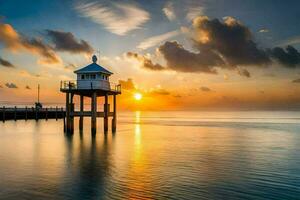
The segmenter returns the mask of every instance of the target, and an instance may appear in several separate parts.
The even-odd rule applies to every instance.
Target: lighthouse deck
[[[120,84],[116,84],[108,81],[102,80],[72,80],[68,81],[61,81],[60,87],[60,91],[64,93],[69,93],[77,95],[80,95],[88,97],[92,97],[93,93],[96,92],[98,97],[99,96],[112,95],[116,95],[121,94],[121,86]]]

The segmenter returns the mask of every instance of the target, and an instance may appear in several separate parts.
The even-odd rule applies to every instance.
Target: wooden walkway
[[[19,107],[0,107],[0,120],[4,122],[7,120],[24,120],[33,119],[37,120],[42,119],[57,119],[64,118],[65,116],[65,110],[62,108],[54,107],[56,108],[47,108],[37,109],[33,107],[17,108]]]

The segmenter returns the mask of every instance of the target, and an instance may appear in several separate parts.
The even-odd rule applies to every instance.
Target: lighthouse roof
[[[93,56],[93,63],[88,65],[88,66],[82,68],[78,70],[74,71],[74,73],[102,73],[110,75],[112,74],[114,74],[103,67],[99,65],[95,62],[97,62],[97,57],[95,56]]]

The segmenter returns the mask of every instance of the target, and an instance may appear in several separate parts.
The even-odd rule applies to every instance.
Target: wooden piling
[[[84,117],[83,119],[84,104],[84,96],[82,95],[80,95],[80,113],[79,126],[79,130],[82,131],[83,129],[83,121]]]
[[[48,119],[48,108],[46,108],[46,110],[45,117],[47,121]]]
[[[5,121],[5,106],[3,106],[3,111],[2,115],[3,113],[3,119],[2,117],[4,123]]]
[[[16,122],[17,118],[17,107],[15,105],[14,112],[14,119]]]
[[[113,112],[112,127],[112,132],[116,132],[116,125],[117,121],[116,114],[117,109],[116,108],[116,95],[113,95]]]
[[[108,115],[109,109],[108,100],[108,96],[109,95],[105,94],[105,98],[104,111],[104,132],[106,133],[108,130]]]
[[[70,124],[70,118],[69,103],[69,94],[67,91],[66,96],[66,131],[67,133],[70,132],[70,128],[69,130]]]
[[[55,112],[55,118],[57,122],[58,119],[58,107],[56,105]]]
[[[38,121],[38,108],[36,106],[35,111],[35,120]]]
[[[95,92],[93,92],[92,97],[91,112],[92,116],[91,114],[91,130],[92,134],[95,134],[96,133],[97,121],[97,93]]]
[[[25,108],[25,121],[27,121],[28,117],[27,106]]]

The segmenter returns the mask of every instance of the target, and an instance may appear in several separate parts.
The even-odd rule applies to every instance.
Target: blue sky
[[[0,76],[3,80],[0,85],[5,96],[1,99],[18,99],[17,92],[12,93],[4,84],[13,82],[23,88],[27,85],[33,86],[40,83],[51,91],[51,99],[57,99],[59,95],[57,91],[57,84],[61,79],[74,78],[73,69],[89,64],[91,55],[100,51],[100,63],[116,73],[112,80],[116,82],[132,78],[137,88],[146,92],[152,90],[166,90],[174,96],[189,96],[190,90],[197,88],[199,98],[204,93],[200,89],[206,87],[214,91],[220,91],[220,93],[211,93],[212,99],[220,99],[227,95],[241,101],[242,92],[237,92],[240,85],[252,91],[252,97],[253,105],[263,97],[256,95],[270,92],[269,98],[280,96],[274,87],[279,87],[296,102],[300,96],[291,95],[299,91],[299,84],[295,84],[300,77],[299,72],[299,57],[294,60],[281,60],[278,51],[284,54],[285,59],[292,59],[291,55],[285,52],[286,45],[292,45],[296,52],[300,46],[300,1],[294,0],[285,1],[275,0],[172,0],[165,1],[157,0],[148,1],[142,0],[110,1],[92,0],[25,0],[0,0],[0,21],[4,32],[11,28],[18,36],[20,40],[12,42],[0,34],[0,58],[10,62],[12,67],[2,67]],[[194,42],[201,37],[194,34],[202,34],[204,30],[198,30],[193,22],[197,17],[201,23],[207,22],[212,27],[204,34],[212,34],[215,25],[213,20],[217,19],[225,27],[232,22],[245,31],[251,31],[250,41],[255,43],[255,52],[267,54],[264,61],[247,62],[232,58],[230,54],[210,46],[212,52],[219,51],[217,55],[226,60],[219,66],[218,60],[213,60],[204,66],[202,61],[205,56],[196,59],[198,63],[192,63],[187,66],[176,66],[178,62],[169,59],[164,51],[169,49],[164,45],[168,44],[188,54],[198,53],[198,48],[204,48],[206,42],[200,41],[200,47]],[[71,46],[63,42],[59,44],[55,40],[58,33],[67,38],[73,38]],[[55,62],[45,63],[45,59],[49,53],[54,55]],[[72,45],[82,47],[83,51],[75,51]],[[32,93],[22,93],[23,97],[29,99]],[[183,92],[176,92],[178,84]],[[204,21],[200,19],[201,15],[207,17]],[[196,97],[191,97],[190,101],[197,101]],[[39,41],[43,47],[35,45]],[[176,80],[180,83],[172,83],[171,80]],[[288,102],[290,98],[285,98],[284,103]],[[183,80],[192,80],[189,84]],[[84,50],[83,43],[88,44]],[[127,52],[136,53],[129,56]],[[275,53],[276,47],[281,48]],[[52,35],[48,31],[55,31]],[[269,67],[260,67],[267,64]],[[269,48],[273,51],[265,50]]]

